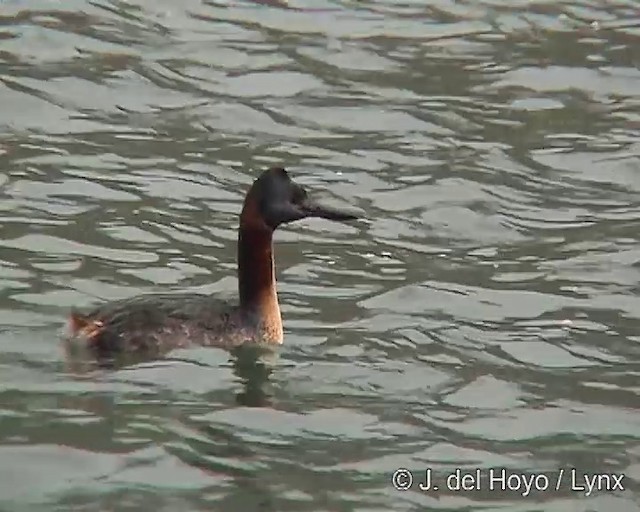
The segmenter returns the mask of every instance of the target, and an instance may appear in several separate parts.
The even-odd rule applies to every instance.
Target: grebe
[[[202,294],[149,294],[105,304],[87,313],[72,311],[68,322],[69,332],[68,341],[78,343],[99,358],[111,358],[122,354],[159,355],[172,349],[193,345],[231,348],[250,343],[273,345],[283,343],[283,327],[277,295],[272,240],[273,231],[283,224],[309,217],[317,217],[339,221],[355,220],[359,217],[352,213],[321,205],[309,199],[304,188],[292,180],[284,168],[272,168],[265,171],[256,179],[246,195],[240,216],[237,257],[239,304],[229,305]]]

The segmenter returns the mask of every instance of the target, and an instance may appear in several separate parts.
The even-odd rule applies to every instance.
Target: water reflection
[[[239,405],[253,407],[264,407],[272,405],[272,393],[268,391],[269,379],[274,370],[275,364],[277,361],[277,354],[272,350],[257,347],[245,346],[236,348],[233,352],[233,366],[234,372],[242,384],[243,390],[236,395],[236,400]]]

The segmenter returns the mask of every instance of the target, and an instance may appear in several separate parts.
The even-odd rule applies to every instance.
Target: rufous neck
[[[237,261],[240,305],[242,309],[250,309],[260,312],[278,308],[272,240],[272,231],[251,225],[245,225],[241,224],[239,233]]]

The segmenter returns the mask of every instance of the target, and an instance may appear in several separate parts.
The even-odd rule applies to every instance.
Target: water
[[[28,0],[4,2],[1,9],[0,166],[0,511],[372,511],[467,510],[630,512],[640,510],[640,297],[640,198],[640,12],[635,1],[511,2],[431,2],[276,0],[257,2]],[[286,330],[285,346],[271,357],[195,349],[112,372],[77,373],[63,359],[58,338],[68,309],[149,291],[194,290],[233,295],[236,219],[244,192],[261,168],[285,164],[299,180],[335,204],[349,203],[365,210],[369,222],[351,227],[310,219],[276,234],[280,295]],[[514,476],[512,492],[489,488],[492,467],[538,479],[530,494]],[[571,468],[578,488],[584,473],[626,475],[621,482],[609,477],[594,491],[571,489]],[[390,478],[398,467],[415,471],[412,491],[395,491]],[[467,478],[466,490],[455,490],[456,467],[473,477],[480,468],[480,488]],[[417,487],[429,468],[440,489],[426,492]]]

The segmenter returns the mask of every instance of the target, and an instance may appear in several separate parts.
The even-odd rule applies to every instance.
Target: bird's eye
[[[296,186],[293,190],[292,198],[292,202],[295,204],[299,204],[300,203],[306,199],[307,195],[306,191],[301,187],[300,186]]]

